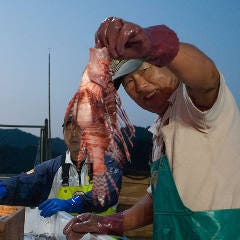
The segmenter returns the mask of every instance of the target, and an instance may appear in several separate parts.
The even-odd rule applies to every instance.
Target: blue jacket
[[[7,193],[5,197],[0,200],[0,204],[9,205],[13,205],[33,207],[37,206],[48,198],[50,192],[54,177],[56,173],[62,164],[62,157],[61,155],[55,158],[44,162],[34,167],[34,172],[30,173],[22,173],[14,177],[7,179],[2,182],[7,189]],[[107,210],[111,206],[117,204],[118,200],[118,194],[110,183],[109,181],[109,186],[110,198],[105,200],[104,206],[97,202],[97,204],[93,204],[93,196],[91,191],[81,196],[83,205],[82,212],[90,212],[94,211],[101,212]],[[106,155],[105,158],[105,163],[109,172],[111,175],[119,190],[121,189],[122,177],[122,170],[117,162],[110,157]]]

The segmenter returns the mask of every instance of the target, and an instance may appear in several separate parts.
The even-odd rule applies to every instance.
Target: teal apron
[[[192,211],[186,207],[184,205],[180,198],[169,166],[167,157],[163,156],[160,160],[153,162],[151,166],[151,183],[153,203],[153,240],[216,240],[236,240],[240,239],[240,209],[226,209],[220,210],[198,211]]]

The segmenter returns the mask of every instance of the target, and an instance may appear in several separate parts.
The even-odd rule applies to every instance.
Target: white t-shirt
[[[207,111],[202,112],[196,108],[187,93],[186,86],[182,83],[170,98],[170,105],[162,119],[158,118],[155,123],[151,126],[150,130],[153,134],[153,162],[161,157],[162,137],[166,146],[166,152],[176,185],[180,196],[185,206],[195,211],[200,210],[235,208],[240,208],[240,117],[239,110],[225,82],[221,73],[220,86],[218,97],[212,108]],[[151,193],[150,186],[147,191]]]

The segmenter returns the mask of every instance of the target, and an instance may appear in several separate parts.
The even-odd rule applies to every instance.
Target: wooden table
[[[119,198],[118,212],[129,208],[133,205],[141,198],[146,195],[146,190],[148,187],[150,183],[150,179],[148,178],[144,178],[140,176],[138,177],[133,177],[133,179],[130,175],[129,177],[123,176],[122,187]],[[152,224],[135,230],[127,231],[123,234],[127,237],[133,239],[152,239]]]
[[[23,240],[24,238],[24,227],[25,213],[25,209],[24,207],[10,206],[0,205],[0,217],[1,215],[0,224],[0,240]]]

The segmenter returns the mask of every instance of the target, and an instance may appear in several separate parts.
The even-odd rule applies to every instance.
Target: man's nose
[[[77,135],[76,129],[75,127],[72,131],[72,135],[75,136]]]
[[[141,74],[136,73],[133,77],[134,77],[135,90],[137,93],[141,93],[145,91],[146,91],[146,87],[148,86],[148,82],[145,79]]]
[[[79,135],[80,132],[75,126],[72,130],[72,136],[75,136]]]

